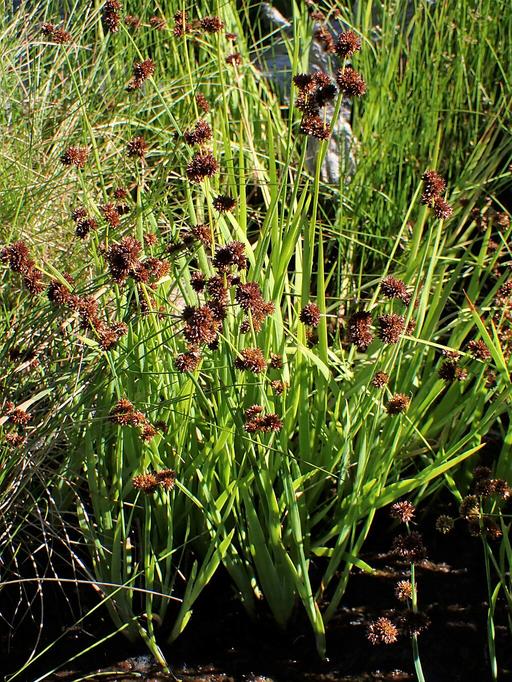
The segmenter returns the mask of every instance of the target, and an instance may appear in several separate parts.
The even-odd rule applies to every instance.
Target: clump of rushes
[[[89,156],[89,149],[84,146],[69,146],[62,154],[60,158],[62,164],[66,166],[74,166],[80,169],[84,169]]]
[[[335,52],[342,60],[353,55],[361,49],[361,39],[353,30],[348,30],[341,33],[338,38],[335,45]]]
[[[133,68],[133,73],[132,78],[128,86],[130,90],[140,89],[143,83],[154,74],[156,67],[155,62],[149,58],[139,62],[135,62]]]
[[[223,213],[230,212],[234,209],[236,205],[236,201],[233,197],[225,195],[218,195],[213,201],[213,206],[219,213]]]
[[[422,175],[422,180],[424,184],[423,191],[421,199],[421,203],[428,206],[433,209],[435,216],[440,219],[447,219],[452,215],[453,210],[446,200],[440,195],[446,190],[446,184],[443,178],[434,170],[428,170]]]
[[[213,134],[211,128],[207,122],[200,118],[195,124],[194,127],[185,131],[183,136],[186,143],[191,146],[196,145],[202,145],[211,140]]]
[[[389,314],[385,314],[378,316],[377,321],[378,325],[378,329],[377,333],[380,340],[387,344],[394,344],[398,342],[405,330],[405,320],[403,316],[393,313]]]
[[[383,388],[388,384],[389,380],[389,376],[386,372],[378,371],[373,377],[371,383],[376,388]]]
[[[155,472],[150,472],[134,476],[132,480],[132,484],[135,489],[147,494],[152,494],[160,487],[161,487],[168,491],[172,490],[174,487],[176,479],[176,472],[170,469],[166,469]]]
[[[282,427],[282,422],[278,415],[274,413],[270,413],[264,414],[264,408],[259,405],[254,405],[244,411],[244,415],[245,417],[244,430],[249,433],[262,432],[267,433],[273,431],[279,431]]]
[[[104,26],[107,31],[114,33],[118,32],[121,19],[120,12],[122,8],[122,3],[118,0],[106,0],[103,6],[102,13],[102,21]]]
[[[374,338],[371,328],[372,324],[372,314],[366,311],[358,311],[351,316],[348,321],[347,333],[348,341],[356,346],[359,351],[365,352],[372,342]]]
[[[244,371],[249,371],[256,374],[264,372],[266,368],[266,362],[262,351],[258,348],[246,348],[241,351],[239,355],[235,360],[234,364],[237,369]]]
[[[398,637],[398,630],[395,624],[388,617],[379,617],[374,621],[370,622],[367,628],[367,638],[373,645],[382,644],[392,644],[396,642]]]
[[[346,66],[341,69],[338,69],[336,76],[336,81],[341,92],[346,96],[350,98],[356,97],[360,97],[366,93],[366,84],[362,75],[351,66]]]
[[[97,221],[89,216],[85,208],[79,207],[72,212],[72,218],[75,223],[75,233],[78,238],[84,239],[93,231],[97,229]]]
[[[386,411],[391,415],[404,414],[402,413],[406,412],[410,404],[410,398],[406,395],[401,393],[397,393],[392,396],[387,403],[386,407]]]
[[[141,159],[144,159],[148,150],[148,145],[143,136],[142,135],[136,136],[128,142],[127,147],[127,153],[128,157],[137,157]]]
[[[67,31],[65,29],[56,27],[53,23],[43,23],[41,30],[44,36],[48,38],[52,41],[57,44],[64,44],[70,42],[72,38],[71,34]]]
[[[207,178],[211,178],[218,172],[219,168],[218,162],[210,151],[203,151],[199,152],[196,152],[187,166],[186,173],[189,180],[193,183],[199,183],[203,181]]]
[[[411,300],[411,294],[409,293],[405,284],[402,280],[396,278],[390,275],[386,277],[381,281],[380,290],[385,297],[389,299],[395,299],[399,300],[407,306]]]
[[[303,307],[300,313],[299,318],[302,323],[308,326],[317,327],[320,321],[320,310],[316,303],[310,303]]]
[[[203,18],[199,21],[199,25],[201,30],[206,33],[212,34],[220,32],[224,29],[224,22],[217,16],[208,16]]]

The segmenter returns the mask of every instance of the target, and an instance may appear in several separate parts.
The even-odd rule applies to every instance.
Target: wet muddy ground
[[[395,644],[373,646],[366,638],[367,623],[380,616],[396,617],[402,607],[393,595],[396,581],[407,577],[407,565],[397,564],[386,551],[394,533],[387,520],[376,523],[367,547],[373,547],[361,557],[375,569],[373,575],[355,571],[341,608],[328,627],[328,661],[319,661],[306,623],[300,621],[300,614],[291,632],[286,635],[276,630],[270,618],[263,613],[258,622],[251,622],[240,607],[227,580],[220,576],[199,603],[191,623],[182,637],[166,655],[172,666],[172,675],[163,675],[143,648],[134,649],[121,635],[111,639],[107,643],[67,663],[72,656],[112,631],[107,615],[98,616],[97,622],[85,621],[83,629],[61,625],[53,633],[50,626],[42,638],[52,642],[56,632],[65,635],[51,653],[16,679],[29,682],[39,679],[54,681],[102,680],[182,680],[186,682],[396,682],[415,680],[410,638],[402,637]],[[433,533],[426,539],[430,557],[417,570],[419,606],[430,618],[430,626],[418,639],[426,682],[491,682],[487,638],[487,595],[481,542],[462,529],[453,536],[443,536]],[[499,601],[495,620],[497,654],[500,667],[499,680],[512,680],[512,646],[505,605]],[[9,660],[13,665],[20,654],[18,636],[14,641],[19,650],[11,649]],[[62,619],[64,609],[55,611],[55,620]],[[58,671],[44,677],[39,677],[53,668]]]

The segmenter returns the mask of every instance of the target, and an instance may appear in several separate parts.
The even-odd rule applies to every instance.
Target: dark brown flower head
[[[101,347],[105,350],[109,350],[116,345],[123,336],[127,334],[128,330],[128,326],[122,322],[118,322],[110,326],[106,325],[98,330],[99,340]]]
[[[407,411],[410,403],[410,398],[406,395],[401,393],[397,393],[392,396],[389,400],[386,406],[386,410],[390,415],[394,415],[401,414]]]
[[[210,106],[205,96],[201,93],[197,93],[195,96],[195,100],[198,107],[200,109],[205,113],[208,113]]]
[[[154,473],[159,484],[166,490],[171,490],[174,488],[177,476],[175,471],[170,469],[164,469]]]
[[[202,119],[200,119],[195,123],[194,127],[184,132],[184,141],[190,146],[203,144],[212,139],[212,130],[208,123]]]
[[[512,279],[506,282],[500,287],[496,293],[494,300],[495,305],[499,308],[506,307],[512,305]]]
[[[247,266],[247,260],[245,254],[245,245],[241,242],[237,241],[233,241],[216,249],[213,264],[216,269],[220,272],[227,272],[231,266],[243,271]]]
[[[329,125],[325,123],[319,115],[313,114],[311,115],[305,115],[302,119],[300,126],[300,132],[320,140],[325,140],[329,138],[331,134],[331,129]]]
[[[454,520],[451,516],[445,515],[441,515],[437,518],[435,526],[437,531],[444,535],[449,534],[453,530],[454,526]]]
[[[446,184],[443,178],[434,170],[428,170],[422,175],[423,187],[423,192],[421,202],[430,206],[434,199],[442,194],[446,188]]]
[[[276,380],[271,381],[271,387],[274,392],[277,395],[281,395],[287,387],[287,384],[281,380],[278,379]]]
[[[175,23],[173,31],[175,37],[181,37],[188,33],[190,33],[192,29],[191,25],[188,21],[187,13],[183,10],[178,10],[174,15],[174,19]]]
[[[133,138],[127,145],[127,153],[128,157],[137,157],[143,160],[148,150],[148,145],[143,136],[140,135]]]
[[[214,199],[213,204],[214,208],[220,213],[224,213],[232,211],[236,205],[236,200],[230,196],[224,195],[219,195]]]
[[[367,629],[367,638],[373,645],[382,644],[392,644],[396,642],[398,637],[398,630],[391,620],[385,617],[380,617],[376,620],[369,623]]]
[[[224,22],[217,16],[208,16],[201,19],[199,23],[201,29],[206,33],[212,34],[220,32],[224,27]]]
[[[362,76],[354,69],[350,66],[345,66],[344,68],[337,71],[336,80],[341,92],[348,97],[358,97],[364,95],[366,92],[366,84]]]
[[[379,338],[385,343],[390,344],[394,344],[398,342],[405,330],[405,320],[403,316],[393,313],[387,314],[380,315],[377,319],[378,325],[378,329],[377,333]]]
[[[43,35],[48,38],[52,41],[57,44],[64,44],[70,42],[72,38],[71,34],[67,31],[65,29],[56,27],[54,24],[48,23],[44,23],[41,28]]]
[[[235,296],[235,300],[244,311],[253,311],[258,309],[263,301],[262,293],[259,285],[255,282],[249,282],[245,283],[241,283],[236,287]]]
[[[19,426],[24,426],[28,424],[32,419],[32,415],[23,409],[14,407],[8,411],[8,418],[9,422]]]
[[[195,350],[191,350],[181,354],[177,356],[174,360],[174,365],[178,372],[183,373],[192,372],[196,370],[200,363],[201,359],[201,355],[199,351]]]
[[[307,74],[304,73],[300,74],[296,74],[292,79],[294,84],[298,89],[299,91],[313,93],[316,87],[316,84],[314,79],[313,74]]]
[[[412,609],[408,609],[401,614],[399,620],[399,625],[402,632],[406,635],[410,637],[419,635],[427,629],[430,625],[430,620],[426,614],[422,612],[414,611]]]
[[[191,274],[191,285],[194,291],[198,293],[202,292],[205,288],[206,284],[206,277],[203,272],[198,271]]]
[[[395,597],[400,601],[406,601],[412,599],[413,593],[413,587],[411,582],[407,580],[402,580],[397,582],[394,592],[395,592]]]
[[[155,474],[151,473],[145,473],[133,477],[132,482],[133,487],[137,490],[139,490],[146,494],[150,494],[154,492],[159,487],[159,482]]]
[[[397,557],[411,563],[416,563],[426,559],[426,549],[423,543],[422,537],[418,532],[414,531],[413,532],[403,535],[396,536],[392,544],[391,553]]]
[[[154,246],[158,243],[158,238],[156,234],[151,232],[145,232],[143,236],[144,242],[147,247],[151,247]]]
[[[28,247],[26,245],[22,240],[20,240],[2,248],[0,252],[0,260],[7,264],[12,271],[22,274],[26,274],[34,267],[35,263],[30,256]]]
[[[341,33],[336,41],[335,50],[340,58],[344,59],[353,55],[353,54],[361,49],[361,39],[353,30],[348,30]]]
[[[25,436],[17,433],[6,433],[4,437],[5,442],[8,447],[15,448],[19,448],[26,444],[27,440]]]
[[[256,374],[265,371],[266,367],[266,362],[262,351],[258,348],[246,348],[240,352],[240,355],[235,360],[234,364],[237,369],[249,371]]]
[[[233,66],[237,66],[242,64],[243,62],[242,56],[241,54],[237,52],[238,53],[233,53],[227,56],[225,59],[226,64]]]
[[[383,388],[388,384],[389,380],[389,375],[382,371],[377,371],[373,377],[371,382],[374,387],[379,388]]]
[[[121,20],[120,11],[122,7],[120,0],[106,0],[103,6],[102,13],[102,18],[103,24],[106,30],[114,33],[119,30],[119,25]]]
[[[401,501],[392,505],[390,512],[391,517],[396,519],[403,523],[409,523],[413,518],[415,514],[415,507],[411,502],[407,501]]]
[[[441,197],[435,197],[433,201],[433,207],[434,215],[439,219],[445,220],[449,218],[453,214],[453,210],[446,200]]]
[[[313,21],[324,22],[326,18],[324,13],[317,9],[310,9],[312,8],[308,9],[310,16],[310,17]]]
[[[331,53],[335,52],[335,44],[334,37],[326,27],[322,25],[318,27],[315,31],[314,36],[317,41],[321,44],[325,52]]]
[[[89,149],[84,146],[69,146],[63,153],[60,158],[63,165],[70,166],[72,165],[80,169],[84,168],[86,163],[89,156]]]
[[[206,151],[202,152],[196,152],[187,166],[186,172],[189,180],[194,183],[201,183],[204,179],[212,177],[217,173],[219,168],[218,163],[210,151]]]
[[[381,282],[380,290],[385,297],[389,299],[398,299],[408,306],[411,300],[411,295],[407,290],[405,283],[401,280],[390,275],[384,278]]]
[[[468,352],[476,359],[483,361],[489,360],[491,358],[491,354],[489,350],[484,341],[480,339],[481,340],[472,340],[468,342],[467,348]]]
[[[167,25],[166,21],[164,17],[158,16],[155,15],[150,18],[149,22],[151,27],[157,30],[161,31],[166,29]]]
[[[68,287],[60,281],[56,280],[52,280],[49,285],[47,291],[47,296],[50,302],[55,305],[64,305],[68,304],[71,300],[71,294]]]
[[[91,327],[96,328],[100,323],[98,316],[98,311],[99,305],[97,300],[92,296],[87,296],[76,299],[76,307],[79,313],[82,325],[85,328]]]
[[[183,332],[186,340],[192,344],[211,344],[216,340],[220,327],[220,323],[213,311],[209,306],[204,306],[196,308],[188,306],[184,310],[182,316],[186,323]]]
[[[149,58],[139,62],[135,62],[133,68],[133,75],[129,85],[129,89],[139,89],[146,80],[154,74],[156,67],[155,62]]]
[[[263,406],[255,405],[245,411],[245,415],[246,421],[244,425],[244,430],[249,433],[262,432],[267,433],[273,431],[279,431],[282,427],[283,423],[277,414],[273,413],[263,414]]]
[[[372,319],[371,313],[364,311],[360,311],[355,313],[349,318],[347,331],[348,341],[356,346],[359,351],[364,352],[372,342],[374,337],[372,331],[371,331]]]
[[[138,259],[142,249],[141,243],[135,238],[131,236],[125,236],[120,242],[111,244],[106,254],[107,259],[112,277],[116,283],[120,283],[124,282],[136,267],[138,263]]]
[[[198,241],[206,247],[211,247],[212,243],[212,231],[210,225],[204,223],[193,226],[190,231],[193,238]]]
[[[440,378],[449,383],[456,381],[464,381],[467,377],[468,373],[466,369],[459,367],[457,363],[451,360],[446,360],[441,366],[438,373]]]
[[[131,15],[126,15],[124,21],[126,26],[133,30],[137,30],[141,27],[142,23],[141,19],[137,16]]]
[[[480,518],[481,515],[479,498],[475,495],[469,495],[464,497],[459,507],[460,516],[467,520],[476,519]]]
[[[502,530],[498,524],[493,519],[489,517],[485,517],[483,520],[483,530],[485,534],[489,539],[494,540],[498,540],[503,536]]]
[[[157,434],[157,430],[152,424],[146,423],[142,425],[140,433],[140,438],[145,442],[150,442]]]
[[[128,400],[123,398],[124,399],[120,399],[112,409],[110,413],[109,418],[112,422],[122,425],[126,425],[130,424],[131,415],[134,413],[134,407],[132,403]]]
[[[494,494],[500,497],[504,500],[510,499],[512,495],[512,490],[506,480],[500,479],[492,479],[493,483],[494,490]]]
[[[492,471],[489,467],[483,466],[476,466],[473,472],[474,481],[478,481],[484,479],[489,479],[492,475]]]
[[[271,353],[269,363],[269,367],[275,369],[281,369],[283,365],[283,362],[281,354]]]
[[[317,327],[320,321],[320,310],[318,306],[314,303],[310,303],[303,307],[300,313],[299,318],[302,323],[308,326]]]
[[[41,293],[45,289],[45,285],[43,284],[41,272],[34,267],[26,272],[23,276],[23,284],[32,295],[37,295]]]

